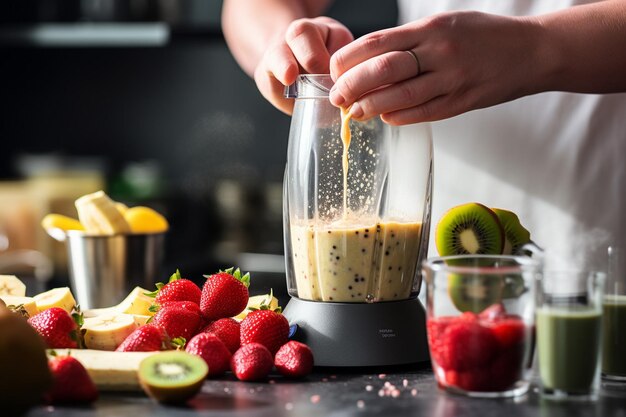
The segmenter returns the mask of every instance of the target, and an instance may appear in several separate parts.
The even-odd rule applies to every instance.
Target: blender
[[[400,128],[383,123],[378,117],[362,122],[349,119],[346,112],[329,104],[328,95],[333,82],[329,75],[299,75],[295,83],[286,89],[286,97],[295,99],[289,139],[283,203],[284,239],[288,291],[291,298],[283,313],[292,325],[297,325],[294,338],[308,344],[314,353],[316,366],[381,366],[417,363],[428,360],[424,309],[417,297],[421,284],[420,265],[427,253],[430,225],[432,182],[432,138],[429,124]]]

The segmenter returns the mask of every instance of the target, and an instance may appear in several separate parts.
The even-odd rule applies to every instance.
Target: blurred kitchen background
[[[163,213],[170,222],[162,274],[155,281],[164,280],[178,267],[184,275],[200,283],[202,275],[234,264],[253,273],[252,293],[267,292],[271,286],[284,300],[285,287],[282,234],[282,181],[290,119],[265,102],[250,79],[241,71],[228,51],[220,27],[221,0],[4,0],[0,6],[0,274],[15,274],[29,282],[29,293],[69,283],[65,247],[47,236],[39,224],[45,214],[53,212],[76,217],[73,201],[80,196],[103,188],[115,199],[130,205],[147,205]],[[397,12],[395,2],[374,0],[337,0],[327,14],[344,22],[356,36],[396,24]]]

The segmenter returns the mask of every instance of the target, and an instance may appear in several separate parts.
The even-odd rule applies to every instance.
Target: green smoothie
[[[583,307],[579,310],[554,307],[542,307],[537,310],[536,325],[539,362],[539,370],[543,386],[548,389],[564,391],[570,393],[586,393],[592,385],[595,375],[600,344],[601,318],[601,311]]]
[[[603,305],[603,342],[602,373],[613,376],[626,377],[626,295],[613,295],[605,297]]]

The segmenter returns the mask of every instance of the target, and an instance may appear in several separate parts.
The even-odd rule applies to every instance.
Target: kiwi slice
[[[140,383],[147,395],[162,403],[181,403],[193,397],[199,392],[208,373],[208,367],[205,361],[198,356],[182,351],[166,351],[149,356],[140,362],[138,373]]]
[[[478,313],[490,306],[501,301],[504,288],[503,281],[499,276],[481,275],[460,275],[452,273],[448,275],[448,293],[453,304],[460,311],[464,312],[468,311]]]
[[[437,225],[435,241],[438,252],[442,256],[472,254],[501,254],[505,243],[504,230],[497,215],[490,208],[478,203],[468,203],[449,209],[442,217]]]
[[[522,226],[518,217],[515,213],[507,210],[496,208],[492,208],[493,211],[497,216],[504,230],[505,241],[502,253],[506,255],[516,255],[521,254],[521,250],[522,246],[530,242],[530,232]]]

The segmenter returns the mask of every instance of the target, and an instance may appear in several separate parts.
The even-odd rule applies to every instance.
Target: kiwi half
[[[516,255],[521,254],[521,250],[522,246],[530,242],[530,232],[522,226],[518,216],[514,213],[507,210],[496,208],[492,208],[493,211],[499,219],[504,231],[505,241],[502,253],[506,255]]]
[[[504,287],[503,281],[499,276],[485,275],[460,275],[452,273],[448,275],[448,293],[453,304],[460,311],[464,312],[468,311],[478,313],[490,306],[501,301],[503,295]]]
[[[468,203],[449,209],[442,217],[437,225],[435,241],[438,252],[442,256],[472,254],[501,254],[505,244],[504,230],[497,215],[489,208],[479,203]]]
[[[205,379],[208,374],[208,367],[205,361],[198,356],[182,351],[166,351],[147,357],[140,363],[138,373],[141,386],[149,396],[162,403],[179,403],[184,402],[196,395],[200,390]]]

